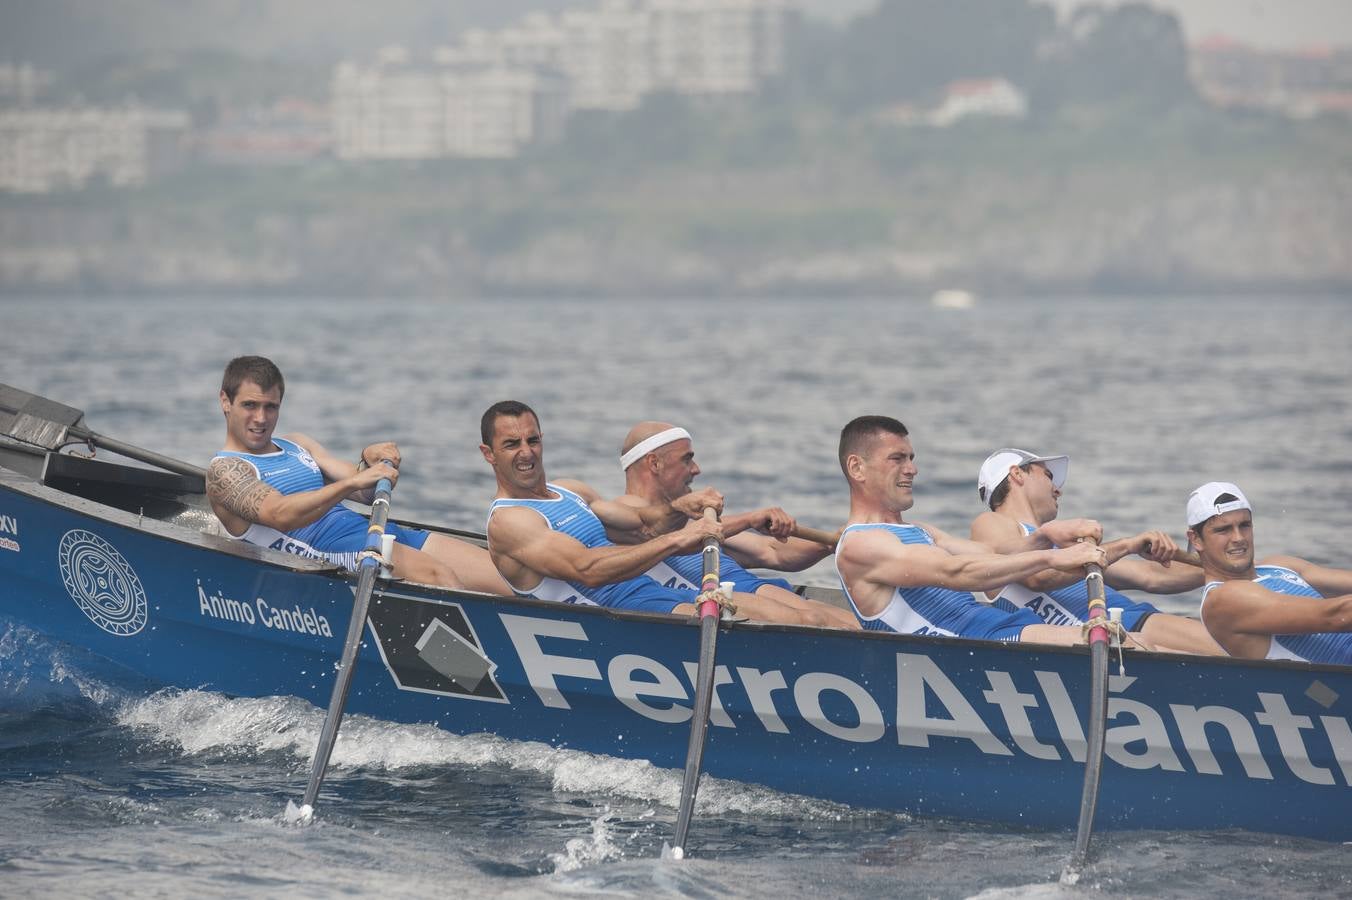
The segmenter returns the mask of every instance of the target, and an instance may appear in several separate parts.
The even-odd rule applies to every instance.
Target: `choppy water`
[[[1162,526],[1181,539],[1183,503],[1190,488],[1216,477],[1241,483],[1256,506],[1258,548],[1349,566],[1352,298],[1083,299],[984,301],[969,311],[936,310],[921,300],[678,302],[523,301],[491,303],[0,299],[0,380],[85,409],[91,426],[109,435],[203,463],[219,445],[221,426],[214,398],[225,359],[244,352],[272,355],[289,377],[281,430],[305,431],[344,453],[380,436],[398,439],[406,458],[395,502],[396,515],[479,529],[493,482],[476,448],[478,416],[489,403],[512,396],[536,407],[545,426],[547,471],[619,492],[618,443],[636,419],[672,419],[693,431],[706,483],[721,487],[733,509],[778,503],[811,525],[835,527],[848,508],[834,453],[839,426],[857,413],[895,414],[911,427],[921,466],[914,517],[960,533],[979,508],[973,482],[987,451],[1006,444],[1073,456],[1062,514],[1098,516],[1111,534]],[[207,692],[164,692],[114,679],[95,661],[0,618],[0,896],[455,894],[513,896],[1063,896],[1090,890],[1118,896],[1297,895],[1352,893],[1352,858],[1344,846],[1242,833],[1126,833],[1097,838],[1098,860],[1078,889],[1056,885],[1071,836],[929,821],[839,806],[726,782],[703,786],[687,862],[657,859],[672,824],[680,773],[536,745],[349,718],[327,786],[338,796],[314,829],[285,827],[280,813],[300,793],[323,713],[295,699],[232,700]],[[830,568],[817,567],[807,580],[832,583]]]

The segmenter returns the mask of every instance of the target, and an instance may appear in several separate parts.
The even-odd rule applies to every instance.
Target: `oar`
[[[1109,631],[1102,625],[1095,625],[1089,629],[1088,639],[1091,657],[1091,699],[1087,731],[1086,764],[1075,847],[1069,866],[1063,876],[1063,880],[1075,881],[1087,858],[1097,803],[1106,733],[1108,681]],[[1088,590],[1088,619],[1093,620],[1107,615],[1102,568],[1095,564],[1086,565],[1086,583]]]
[[[806,526],[799,524],[795,524],[793,534],[797,537],[833,548],[838,544],[839,532],[831,532]]]
[[[358,584],[354,596],[354,604],[335,682],[313,761],[310,777],[299,813],[300,822],[307,824],[312,820],[314,807],[338,733],[366,620],[370,598],[379,569],[381,541],[388,515],[392,486],[388,478],[381,478],[376,485],[364,551],[360,560]]]
[[[1201,567],[1201,562],[1198,554],[1185,548],[1180,548],[1176,547],[1172,554],[1172,561],[1182,563],[1196,567]]]
[[[74,440],[103,448],[121,455],[183,475],[205,477],[205,470],[197,466],[105,436],[83,426],[83,411],[57,403],[46,398],[0,383],[0,413],[7,415],[3,432],[19,440],[48,450],[57,451]]]
[[[673,859],[682,859],[694,806],[708,725],[713,689],[716,644],[721,605],[713,597],[719,589],[720,567],[720,550],[717,538],[707,537],[703,544],[701,592],[698,613],[700,620],[699,657],[690,734],[673,844],[670,854]],[[716,512],[711,508],[705,508],[705,520],[716,521]]]

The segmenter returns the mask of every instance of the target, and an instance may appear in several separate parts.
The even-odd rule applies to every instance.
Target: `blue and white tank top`
[[[1048,591],[1035,591],[1019,583],[1008,584],[992,601],[992,605],[1005,611],[1014,611],[1021,608],[1030,610],[1048,624],[1059,625],[1071,625],[1082,624],[1088,620],[1088,586],[1084,580],[1078,580],[1065,586]],[[1158,610],[1150,604],[1136,600],[1112,588],[1105,585],[1105,599],[1109,608],[1123,609],[1123,625],[1129,631],[1135,631],[1143,619]],[[1036,531],[1036,527],[1027,523],[1019,523],[1026,536]]]
[[[1352,633],[1315,633],[1311,634],[1280,634],[1272,636],[1266,659],[1294,660],[1321,663],[1352,664]],[[1254,583],[1278,594],[1319,598],[1324,597],[1296,572],[1286,567],[1271,565],[1260,565],[1255,567]],[[1204,623],[1206,601],[1212,590],[1224,582],[1210,582],[1203,587],[1201,612]]]
[[[527,507],[539,513],[553,530],[572,537],[589,548],[615,546],[606,534],[604,525],[580,495],[554,484],[546,483],[547,490],[557,494],[557,498],[539,499],[498,498],[494,500],[489,512],[489,521],[498,509],[506,507]],[[626,580],[597,587],[545,576],[537,586],[527,591],[511,586],[518,595],[569,603],[618,607],[633,607],[633,595],[650,596],[655,589],[670,595],[674,603],[689,599],[664,588],[645,574]]]
[[[326,550],[346,537],[354,526],[353,519],[362,520],[361,515],[338,503],[316,521],[285,533],[258,523],[252,523],[243,534],[229,536],[250,543],[316,559],[334,559]],[[250,463],[261,480],[285,495],[321,489],[325,483],[320,467],[307,450],[295,442],[275,436],[272,442],[281,449],[269,453],[257,454],[222,450],[215,458],[240,458]]]
[[[699,591],[703,576],[703,553],[695,553],[670,556],[653,566],[646,574],[664,586]],[[788,582],[778,578],[763,578],[749,571],[725,553],[720,556],[719,574],[721,582],[733,582],[735,591],[754,593],[762,586],[769,584],[792,590]]]
[[[1022,609],[1011,611],[997,609],[980,602],[970,593],[935,586],[894,588],[891,600],[879,614],[868,618],[860,613],[842,577],[841,586],[863,629],[921,635],[932,634],[967,637],[1010,642],[1019,640],[1023,627],[1045,623],[1036,614]],[[838,554],[846,539],[855,533],[868,530],[884,530],[906,544],[934,544],[932,537],[921,527],[909,524],[868,523],[850,525],[843,532],[836,550]]]

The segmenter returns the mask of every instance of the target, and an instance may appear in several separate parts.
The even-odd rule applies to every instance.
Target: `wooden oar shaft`
[[[361,559],[358,584],[354,594],[354,604],[330,701],[315,754],[302,808],[303,815],[309,816],[315,804],[339,730],[366,621],[370,598],[379,569],[379,561],[373,554],[380,552],[381,539],[388,516],[392,485],[388,479],[382,478],[377,483],[373,500],[364,555]]]
[[[206,472],[203,468],[114,439],[80,428],[71,428],[69,433],[73,436],[92,442],[96,447],[100,447],[129,458],[150,464],[183,475],[205,477]]]
[[[802,525],[797,523],[794,528],[794,536],[820,544],[834,548],[838,542],[840,532],[831,532]]]
[[[1197,567],[1201,567],[1201,560],[1197,553],[1181,548],[1177,548],[1173,554],[1173,561]]]

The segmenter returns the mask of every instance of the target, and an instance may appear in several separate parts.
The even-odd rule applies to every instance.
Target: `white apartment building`
[[[467,31],[456,45],[437,52],[437,62],[448,65],[467,64],[526,67],[557,72],[569,80],[571,109],[632,110],[652,88],[650,22],[647,11],[634,0],[604,0],[595,9],[569,10],[556,18],[544,13],[530,13],[517,24],[493,33],[479,28]]]
[[[754,92],[766,77],[783,72],[786,22],[792,9],[789,0],[647,0],[646,6],[650,17],[654,84],[686,95],[711,96]]]
[[[464,65],[415,68],[400,60],[364,66],[344,62],[335,71],[333,93],[336,156],[343,159],[428,159],[446,157],[501,158],[516,156],[524,145],[556,136],[561,128],[567,103],[566,85],[557,77],[523,68],[500,65]]]
[[[653,90],[668,90],[696,97],[752,93],[765,78],[783,71],[786,23],[794,8],[791,0],[603,0],[594,8],[567,11],[556,17],[541,13],[529,14],[516,25],[494,32],[478,29],[467,31],[456,45],[439,52],[437,61],[447,64],[507,65],[554,69],[569,80],[572,109],[625,110],[636,108]]]
[[[0,111],[0,190],[21,193],[44,193],[63,188],[80,188],[96,178],[115,188],[143,185],[153,173],[174,163],[178,146],[189,125],[188,113],[140,108],[77,108],[73,109],[30,107]]]
[[[437,51],[431,66],[414,66],[400,48],[386,48],[372,65],[342,64],[335,71],[333,89],[336,154],[343,159],[426,159],[446,156],[512,157],[528,144],[557,136],[570,110],[633,110],[654,90],[668,90],[692,96],[746,95],[783,68],[786,24],[793,0],[602,0],[595,8],[568,11],[556,17],[541,13],[531,13],[514,26],[496,31],[476,29],[465,32],[457,44]]]

